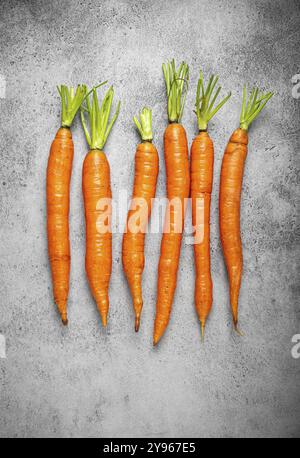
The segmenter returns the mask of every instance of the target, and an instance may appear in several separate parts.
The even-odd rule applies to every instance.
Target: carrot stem
[[[140,115],[140,122],[139,119],[135,116],[134,115],[133,120],[140,134],[142,141],[145,141],[152,142],[153,138],[152,127],[152,111],[150,108],[144,107],[141,112]]]
[[[166,86],[167,95],[168,101],[168,116],[169,122],[180,123],[182,116],[186,98],[188,88],[189,74],[189,69],[188,65],[184,62],[182,62],[176,71],[175,61],[173,58],[172,61],[162,65]]]
[[[203,72],[200,70],[200,76],[198,82],[196,95],[195,112],[197,118],[199,131],[206,131],[207,129],[208,123],[212,118],[221,108],[227,101],[231,97],[231,92],[215,106],[215,103],[219,94],[221,90],[221,86],[218,87],[214,93],[215,88],[220,77],[213,75],[210,76],[206,89],[205,88],[203,76]]]
[[[66,85],[57,86],[57,89],[61,98],[61,127],[70,127],[76,114],[82,103],[86,94],[86,87],[83,85],[78,85],[75,93],[73,87],[67,87]]]
[[[110,120],[111,109],[114,95],[114,90],[112,85],[106,93],[101,104],[99,104],[96,88],[95,86],[90,92],[92,92],[91,101],[89,95],[85,99],[85,105],[81,104],[81,119],[87,142],[92,150],[96,149],[101,150],[103,149],[109,134],[119,114],[120,108],[120,101],[118,102],[115,114]],[[88,113],[89,123],[89,130],[87,125],[84,113],[85,111]]]
[[[250,125],[258,116],[264,107],[274,94],[273,92],[262,93],[258,88],[253,88],[250,93],[249,97],[247,102],[247,89],[245,85],[243,89],[242,106],[240,118],[240,128],[245,130],[249,130],[248,129]]]

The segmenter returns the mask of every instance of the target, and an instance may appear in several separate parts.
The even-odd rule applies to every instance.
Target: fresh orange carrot
[[[200,77],[198,82],[196,98],[196,107],[195,112],[197,116],[199,133],[193,141],[191,148],[191,188],[192,210],[192,218],[194,234],[194,251],[196,272],[195,285],[195,304],[201,327],[202,340],[204,337],[204,329],[207,318],[211,310],[213,298],[213,286],[211,277],[210,260],[210,207],[213,179],[214,151],[213,143],[207,131],[208,123],[212,118],[226,102],[232,94],[228,94],[216,107],[215,103],[221,90],[220,86],[214,91],[219,77],[212,75],[205,90],[202,71]]]
[[[140,121],[134,116],[134,121],[141,136],[142,142],[138,145],[135,156],[135,172],[133,194],[130,208],[128,214],[125,232],[123,237],[122,256],[124,270],[130,289],[132,297],[135,316],[135,331],[139,331],[141,313],[143,305],[142,290],[142,276],[145,261],[144,256],[144,251],[145,233],[150,216],[152,207],[152,200],[155,196],[159,162],[158,152],[152,142],[153,137],[152,130],[152,114],[151,109],[144,107],[140,115]],[[133,224],[137,217],[139,223],[137,228]]]
[[[259,114],[273,94],[271,92],[264,94],[260,93],[258,88],[254,88],[251,92],[248,101],[246,88],[244,86],[242,107],[240,119],[240,128],[236,129],[231,136],[224,153],[221,170],[219,203],[220,229],[221,240],[229,279],[230,291],[230,298],[234,327],[239,332],[237,327],[238,323],[238,301],[241,282],[243,263],[241,235],[240,234],[240,203],[245,160],[247,155],[248,135],[248,128],[253,121]]]
[[[106,326],[109,307],[109,301],[108,292],[112,266],[112,248],[111,215],[112,208],[111,203],[110,168],[105,153],[102,151],[112,127],[119,113],[120,103],[118,103],[117,109],[113,117],[109,120],[114,93],[113,87],[109,88],[100,106],[99,104],[96,89],[93,89],[92,104],[88,96],[85,105],[81,110],[81,120],[90,149],[84,160],[82,180],[86,225],[86,257],[85,264],[87,276],[92,294],[96,302],[102,321],[102,326]],[[84,111],[88,113],[90,128],[90,134],[85,120]]]
[[[61,98],[62,108],[61,125],[51,146],[47,169],[47,223],[48,249],[52,276],[54,300],[58,308],[63,323],[67,325],[67,304],[69,289],[70,261],[69,220],[69,204],[70,184],[74,147],[70,128],[74,118],[86,94],[84,86],[78,86],[75,93],[73,88],[69,88],[63,85],[57,88]]]
[[[168,115],[169,123],[164,134],[164,150],[166,167],[167,191],[168,203],[166,213],[164,231],[161,244],[161,250],[158,271],[158,278],[156,312],[153,341],[154,345],[158,343],[165,331],[169,321],[176,286],[182,236],[184,225],[186,202],[189,196],[190,186],[188,151],[188,144],[185,129],[180,123],[183,111],[186,94],[184,90],[188,85],[189,70],[187,64],[182,62],[177,72],[173,59],[168,65],[163,64],[163,69],[166,85],[168,100]]]

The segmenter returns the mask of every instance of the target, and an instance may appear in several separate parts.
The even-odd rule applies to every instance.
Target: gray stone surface
[[[300,436],[300,360],[291,357],[292,335],[299,333],[299,227],[297,217],[299,198],[299,100],[292,98],[292,76],[299,72],[299,2],[290,0],[120,1],[12,1],[0,2],[0,73],[6,82],[6,98],[0,99],[0,201],[1,297],[0,332],[6,339],[7,359],[0,359],[0,436],[167,437]],[[71,224],[72,264],[68,329],[62,326],[53,303],[45,231],[45,175],[49,146],[59,125],[60,107],[55,85],[84,82],[90,85],[107,78],[114,84],[117,98],[122,100],[121,114],[106,146],[111,168],[112,191],[116,195],[120,189],[131,190],[135,147],[138,139],[131,118],[146,104],[153,107],[155,139],[161,160],[157,195],[165,195],[165,175],[161,137],[166,124],[166,98],[160,63],[173,56],[179,61],[184,58],[191,66],[191,81],[183,120],[190,144],[196,132],[196,120],[192,111],[199,68],[219,74],[225,92],[233,90],[232,99],[209,126],[215,145],[215,168],[212,207],[212,265],[214,285],[214,306],[207,328],[205,345],[201,344],[199,327],[193,304],[194,274],[192,246],[183,243],[177,290],[170,325],[161,345],[153,350],[151,343],[156,291],[156,277],[161,235],[148,236],[144,285],[145,304],[140,334],[134,334],[132,308],[120,261],[121,235],[115,233],[113,241],[113,271],[110,290],[111,306],[108,329],[104,331],[87,286],[84,270],[84,225],[81,190],[81,167],[87,147],[79,121],[74,124],[75,157],[72,180]],[[276,96],[252,128],[243,189],[242,222],[245,264],[240,301],[240,322],[245,335],[242,339],[233,333],[228,300],[228,287],[218,233],[218,193],[221,159],[228,137],[238,122],[242,86],[245,81],[276,91]]]

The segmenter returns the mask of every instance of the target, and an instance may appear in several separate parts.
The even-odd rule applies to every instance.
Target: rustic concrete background
[[[7,359],[0,359],[0,436],[168,437],[297,436],[300,431],[300,361],[291,357],[291,337],[299,331],[299,227],[297,217],[299,198],[299,100],[292,98],[292,75],[299,73],[299,2],[295,0],[231,1],[218,0],[164,1],[24,1],[13,0],[0,2],[0,72],[6,81],[6,99],[0,99],[1,226],[0,231],[1,300],[0,333],[6,337]],[[72,265],[68,328],[62,327],[53,304],[45,232],[45,173],[49,146],[59,125],[60,107],[55,85],[84,82],[90,85],[107,78],[115,85],[117,98],[122,99],[122,111],[106,147],[111,166],[113,195],[121,189],[132,189],[134,148],[138,139],[131,119],[145,103],[153,107],[155,139],[161,157],[158,196],[165,195],[165,175],[162,147],[162,137],[166,122],[166,98],[160,63],[173,56],[179,61],[184,58],[191,66],[191,82],[183,120],[190,143],[196,132],[196,120],[192,111],[199,68],[206,72],[219,72],[224,92],[233,91],[231,100],[211,124],[210,131],[215,143],[215,177],[212,207],[212,263],[214,286],[214,308],[208,324],[205,345],[200,344],[199,326],[193,307],[194,272],[192,246],[183,244],[176,298],[168,331],[158,348],[152,349],[151,339],[155,302],[160,236],[148,236],[144,288],[145,303],[141,331],[137,336],[133,331],[133,313],[120,262],[121,234],[114,235],[114,261],[110,292],[111,308],[108,330],[101,329],[99,317],[88,289],[84,272],[84,224],[81,193],[81,166],[87,148],[79,122],[74,125],[75,156],[72,183],[71,227]],[[246,337],[241,338],[233,334],[228,302],[228,287],[218,234],[218,187],[222,153],[231,131],[237,126],[243,82],[275,90],[276,96],[252,128],[243,190],[242,219],[245,266],[240,302],[240,321]]]

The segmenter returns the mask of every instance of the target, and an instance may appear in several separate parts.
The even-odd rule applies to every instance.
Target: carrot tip
[[[60,314],[63,325],[66,326],[68,325],[68,320],[66,311],[60,311]]]
[[[205,326],[205,323],[201,323],[201,341],[203,344],[204,340]]]
[[[135,321],[135,332],[138,332],[139,331],[140,323],[140,317],[138,316],[136,316]]]
[[[234,328],[237,334],[242,337],[244,336],[243,332],[239,329],[237,325],[237,321],[235,321],[234,324]]]
[[[101,313],[100,311],[100,314],[102,325],[105,329],[107,325],[107,313]]]
[[[64,303],[59,302],[55,302],[57,306],[62,322],[64,325],[65,327],[68,323],[67,314],[67,307],[66,303],[62,302]]]
[[[101,315],[102,326],[105,327],[107,326],[107,315]]]
[[[160,339],[161,338],[155,335],[153,339],[153,346],[156,346],[158,343]]]

